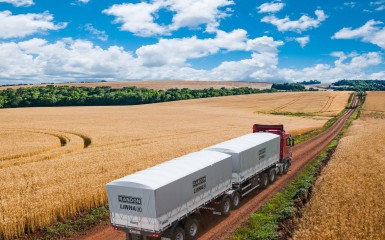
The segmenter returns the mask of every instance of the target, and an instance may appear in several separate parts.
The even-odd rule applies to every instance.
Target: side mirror
[[[287,145],[290,146],[294,146],[295,140],[294,138],[290,137],[287,139]]]

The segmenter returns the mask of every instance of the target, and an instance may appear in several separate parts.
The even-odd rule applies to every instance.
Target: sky
[[[258,82],[295,82],[307,80],[318,80],[324,83],[329,83],[344,79],[385,79],[385,0],[347,0],[314,0],[310,1],[290,0],[262,1],[242,0],[148,0],[138,1],[116,0],[66,0],[54,1],[32,0],[0,0],[0,84],[6,84],[90,81],[177,80],[249,81]]]

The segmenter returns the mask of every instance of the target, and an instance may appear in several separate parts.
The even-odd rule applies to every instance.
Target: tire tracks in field
[[[1,162],[14,159],[26,157],[30,157],[49,151],[56,148],[59,148],[60,146],[57,146],[53,147],[49,147],[42,149],[39,151],[34,151],[25,153],[17,154],[3,157],[2,156],[0,160]],[[28,130],[23,130],[23,132],[27,132],[31,133],[42,134],[46,135],[53,136],[59,139],[60,142],[61,147],[62,146],[66,145],[67,141],[68,140],[60,136],[54,135],[56,134],[51,134],[43,132],[40,132]],[[4,129],[3,132],[16,132],[19,130],[11,129]]]
[[[49,129],[17,128],[13,128],[11,129],[5,129],[2,131],[17,132],[26,132],[39,134],[43,134],[56,137],[60,142],[60,146],[46,148],[42,150],[38,151],[34,151],[21,154],[17,154],[6,157],[1,159],[0,164],[0,169],[14,166],[18,166],[26,163],[44,161],[53,159],[71,153],[80,151],[89,147],[92,143],[92,139],[86,135],[74,132],[58,130]]]
[[[301,100],[310,94],[308,92],[307,94],[303,94],[296,98],[276,108],[271,111],[272,112],[282,112],[280,111],[287,107]]]
[[[332,97],[328,97],[328,99],[326,103],[324,105],[319,112],[321,113],[325,112],[330,108],[332,104],[335,99],[335,96],[330,96]]]

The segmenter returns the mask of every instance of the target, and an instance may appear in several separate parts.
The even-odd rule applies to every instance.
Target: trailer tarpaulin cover
[[[216,151],[232,155],[232,161],[233,175],[232,179],[233,183],[241,182],[256,173],[261,171],[279,161],[280,145],[280,136],[276,134],[261,132],[248,134],[222,143],[217,144],[204,150]]]
[[[108,198],[111,216],[111,220],[114,225],[128,227],[137,228],[150,231],[161,231],[168,225],[211,200],[220,194],[231,188],[231,170],[232,164],[230,155],[217,152],[207,151],[199,151],[163,163],[150,168],[124,177],[111,182],[107,184]]]

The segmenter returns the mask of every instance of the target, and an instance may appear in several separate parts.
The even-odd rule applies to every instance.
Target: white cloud
[[[381,64],[382,60],[380,53],[375,52],[371,52],[360,55],[356,54],[346,54],[342,52],[335,52],[330,55],[338,58],[334,63],[334,65],[324,64],[318,64],[314,66],[305,68],[301,70],[297,70],[285,68],[286,69],[280,69],[278,74],[283,79],[296,82],[311,79],[316,79],[325,82],[333,82],[337,80],[344,79],[375,79],[372,74],[364,73],[367,68]],[[378,77],[381,74],[377,74]]]
[[[306,36],[302,37],[286,37],[285,40],[289,42],[293,42],[294,41],[300,44],[301,48],[303,48],[310,42],[310,38],[309,36]]]
[[[79,6],[87,4],[92,0],[76,0],[76,2],[73,2],[69,4],[75,6]]]
[[[385,3],[385,0],[380,0],[378,1],[370,2],[371,7],[372,6],[381,5]]]
[[[302,37],[294,38],[294,40],[298,42],[303,49],[306,45],[307,45],[310,40],[310,37],[309,36],[306,36]]]
[[[23,37],[37,33],[41,33],[50,30],[58,30],[66,27],[67,23],[62,23],[55,25],[53,22],[53,16],[49,12],[45,12],[41,14],[31,14],[33,13],[25,14],[14,15],[9,11],[0,12],[0,38],[4,39],[9,38]]]
[[[102,12],[116,17],[114,23],[122,23],[121,30],[131,32],[138,36],[149,37],[147,36],[169,35],[171,32],[183,27],[196,28],[202,25],[206,25],[206,31],[214,33],[219,25],[220,20],[228,16],[231,11],[229,8],[222,10],[220,8],[234,4],[233,0],[218,0],[214,1],[210,0],[186,0],[182,1],[178,0],[154,0],[151,2],[146,2],[122,4],[116,4]],[[173,13],[172,22],[167,25],[157,23],[157,14],[162,8]]]
[[[381,11],[385,10],[385,0],[380,0],[378,1],[370,2],[369,5],[373,7],[374,7],[374,11]],[[367,12],[371,12],[373,11],[367,10]]]
[[[300,33],[309,29],[319,27],[320,23],[326,19],[327,17],[324,12],[323,10],[316,10],[314,14],[318,17],[316,18],[312,18],[306,15],[301,16],[298,20],[293,20],[293,21],[288,17],[286,17],[282,19],[280,19],[274,16],[266,16],[260,21],[275,25],[278,29],[279,31],[283,32],[288,31],[292,31]]]
[[[227,61],[223,62],[217,67],[211,70],[211,74],[215,77],[212,78],[227,80],[258,80],[263,81],[267,79],[272,79],[276,73],[278,61],[278,47],[284,44],[282,41],[275,41],[272,37],[263,36],[263,37],[252,39],[247,41],[247,50],[253,51],[250,59],[246,59],[238,61]]]
[[[18,44],[13,42],[8,43],[0,43],[0,58],[2,59],[0,62],[0,79],[7,80],[22,79],[26,79],[32,76],[38,76],[41,74],[42,68],[36,65],[34,57],[31,55],[26,54],[22,51],[20,51]]]
[[[285,3],[277,2],[273,2],[271,3],[265,3],[261,5],[258,7],[259,11],[259,13],[272,13],[279,12],[285,5]]]
[[[1,2],[8,3],[9,3],[15,6],[16,7],[26,7],[30,6],[34,4],[33,0],[0,0],[0,4]]]
[[[330,83],[342,79],[385,79],[385,71],[370,73],[365,72],[373,66],[379,66],[382,62],[382,57],[380,53],[376,52],[372,52],[361,54],[354,53],[348,54],[341,52],[334,52],[330,55],[338,59],[332,64],[319,64],[301,69],[283,68],[278,68],[278,49],[271,48],[270,51],[259,53],[253,53],[251,58],[238,61],[224,62],[217,67],[209,71],[206,76],[210,76],[211,79],[232,80],[274,81],[282,81],[297,82],[312,79],[316,79],[326,83]],[[275,41],[272,38],[264,37],[259,39],[259,41],[270,43],[269,45],[278,47],[284,43]]]
[[[247,41],[247,45],[246,50],[262,53],[272,53],[277,54],[278,52],[278,47],[284,44],[282,41],[276,41],[271,37],[264,36],[262,37],[261,37],[253,39]]]
[[[346,2],[345,1],[344,6],[348,7],[353,8],[355,7],[357,3],[352,1],[353,2]]]
[[[214,32],[219,25],[219,21],[224,18],[228,16],[230,9],[226,9],[225,11],[219,10],[219,8],[227,6],[234,4],[233,0],[215,0],[217,1],[209,0],[169,0],[168,2],[169,6],[168,6],[171,11],[176,12],[172,19],[172,24],[170,27],[171,30],[176,30],[183,27],[188,27],[192,28],[197,27],[201,25],[208,25],[207,30],[210,32]]]
[[[210,80],[231,79],[241,80],[247,78],[256,71],[265,71],[264,68],[275,68],[278,61],[276,49],[284,43],[269,37],[263,37],[252,39],[247,39],[247,33],[241,28],[228,33],[219,30],[215,38],[199,39],[195,37],[178,39],[162,39],[156,44],[141,47],[136,51],[137,57],[120,47],[113,46],[105,50],[88,41],[81,40],[65,39],[52,43],[36,38],[27,41],[4,43],[0,43],[0,58],[6,59],[0,63],[0,79],[27,81],[71,81],[85,79],[100,79],[117,80],[140,79],[189,79],[193,80],[206,79]],[[185,61],[189,59],[198,58],[218,53],[222,51],[235,51],[240,50],[252,52],[252,58],[244,60],[237,69],[236,63],[226,62],[212,70],[198,70],[191,67]]]
[[[0,78],[5,79],[25,79],[35,81],[65,81],[69,79],[81,79],[85,77],[104,78],[117,78],[125,75],[128,68],[132,67],[135,63],[131,53],[127,52],[122,48],[115,46],[104,49],[94,45],[88,41],[81,40],[63,39],[54,43],[49,43],[42,39],[33,39],[17,43],[0,43],[0,57],[2,60],[0,63]]]
[[[116,4],[105,10],[102,12],[108,15],[112,15],[116,17],[113,23],[122,23],[121,30],[131,32],[139,36],[145,36],[161,35],[168,34],[169,32],[166,27],[155,23],[154,15],[158,12],[160,8],[164,7],[164,2],[158,1],[151,3],[142,2],[135,4],[130,3],[126,4]]]
[[[102,41],[107,41],[109,36],[107,35],[105,31],[102,31],[97,29],[92,26],[92,24],[86,24],[85,26],[85,30],[86,30],[96,37],[98,39]]]
[[[158,43],[151,45],[145,45],[136,50],[136,53],[141,63],[146,66],[163,66],[165,65],[182,66],[186,65],[186,60],[189,59],[199,58],[217,53],[222,49],[227,51],[242,50],[246,49],[247,32],[241,29],[238,29],[228,33],[219,30],[215,38],[198,39],[197,37],[173,39],[160,39]]]
[[[144,46],[137,50],[137,56],[119,46],[113,46],[106,48],[98,46],[89,41],[67,38],[51,43],[44,39],[34,38],[27,41],[0,43],[0,83],[22,83],[57,82],[89,80],[110,80],[153,79],[157,80],[168,79],[201,80],[238,80],[271,81],[283,80],[295,82],[312,79],[317,79],[324,82],[330,82],[340,79],[385,79],[385,71],[367,73],[372,67],[381,65],[383,61],[381,54],[377,52],[371,52],[362,54],[354,53],[334,52],[330,55],[336,58],[333,64],[319,64],[301,69],[280,68],[278,55],[279,49],[284,43],[267,36],[260,37],[253,39],[248,39],[244,30],[239,29],[228,33],[218,31],[216,38],[200,39],[196,38],[168,39],[159,40],[158,44]],[[250,51],[250,58],[237,61],[226,61],[211,69],[205,70],[194,69],[186,63],[187,59],[198,58],[218,53],[222,51]],[[166,52],[170,59],[159,57]]]
[[[384,49],[385,49],[385,27],[381,27],[379,26],[384,24],[380,21],[370,20],[367,23],[360,27],[355,29],[349,28],[344,28],[334,34],[332,38],[335,39],[360,39],[364,42],[368,42],[379,46]]]

